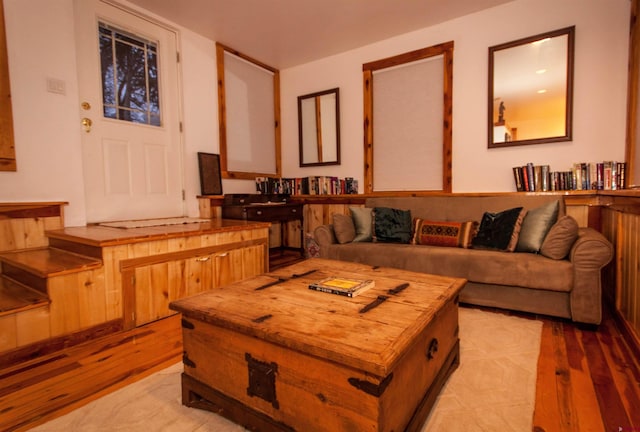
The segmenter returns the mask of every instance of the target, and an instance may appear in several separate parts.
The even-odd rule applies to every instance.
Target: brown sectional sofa
[[[467,248],[379,242],[354,242],[338,243],[332,224],[315,228],[314,236],[319,246],[320,257],[369,264],[373,266],[385,266],[427,273],[464,278],[468,281],[460,296],[460,302],[529,312],[567,318],[580,323],[599,324],[602,316],[601,270],[613,257],[613,247],[602,234],[591,228],[576,227],[577,235],[573,244],[567,245],[569,252],[565,258],[553,259],[536,253]],[[559,199],[557,220],[566,214],[563,198],[553,195],[505,195],[398,197],[376,197],[366,199],[365,208],[383,207],[395,209],[410,210],[412,216],[434,221],[481,221],[485,212],[498,212],[515,207],[532,210]]]

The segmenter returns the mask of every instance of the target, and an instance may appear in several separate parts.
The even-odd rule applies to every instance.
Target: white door
[[[176,33],[101,0],[74,0],[75,14],[80,107],[79,127],[84,129],[82,143],[87,222],[97,222],[182,216],[185,212],[183,193],[182,150],[180,126],[179,82]]]

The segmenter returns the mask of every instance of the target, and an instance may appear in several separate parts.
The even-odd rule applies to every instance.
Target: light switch
[[[65,81],[59,79],[51,78],[47,78],[47,91],[53,93],[60,94],[64,95],[66,92],[66,85]]]

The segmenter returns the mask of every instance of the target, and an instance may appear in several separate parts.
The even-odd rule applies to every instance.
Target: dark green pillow
[[[472,241],[472,247],[477,248],[481,248],[494,249],[506,251],[514,251],[516,244],[512,239],[516,236],[515,240],[517,241],[517,237],[525,211],[524,213],[522,206],[496,213],[485,212],[481,221],[478,232]]]
[[[548,232],[557,220],[559,205],[559,201],[554,201],[528,211],[523,221],[519,235],[516,251],[523,252],[538,253]]]
[[[409,243],[412,237],[412,218],[409,210],[403,210],[384,207],[376,207],[373,212],[374,218],[374,241],[381,242]]]

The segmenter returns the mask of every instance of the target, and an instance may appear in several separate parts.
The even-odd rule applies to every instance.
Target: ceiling
[[[179,0],[129,0],[130,2],[214,41],[222,43],[244,54],[278,69],[284,69],[363,46],[401,34],[427,27],[515,0]]]

